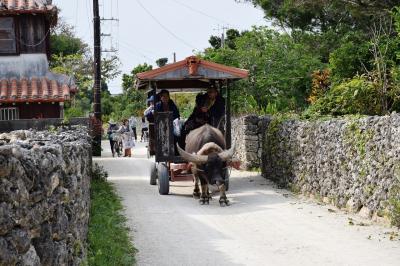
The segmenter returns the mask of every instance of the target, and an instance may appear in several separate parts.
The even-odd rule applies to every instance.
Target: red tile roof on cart
[[[203,78],[232,79],[240,79],[248,77],[248,72],[247,70],[223,65],[201,59],[195,56],[190,56],[183,60],[152,70],[140,73],[135,76],[140,80],[174,79],[184,79],[199,75],[203,76]],[[203,75],[199,73],[203,71]]]
[[[50,80],[47,78],[34,78],[28,79],[24,78],[20,79],[13,78],[11,79],[0,79],[0,103],[7,103],[30,102],[60,102],[69,101],[71,97],[76,91],[76,87],[72,87],[67,84],[62,84],[54,80]]]
[[[56,13],[57,9],[55,5],[47,4],[52,1],[40,0],[0,0],[0,15],[3,14],[11,14],[34,13]]]

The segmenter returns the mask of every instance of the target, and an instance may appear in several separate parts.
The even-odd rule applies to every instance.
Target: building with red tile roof
[[[57,9],[49,0],[0,0],[0,120],[8,120],[42,118],[63,118],[64,102],[70,101],[77,88],[72,78],[65,75],[53,73],[49,70],[48,58],[50,57],[50,28],[56,24],[57,18]]]

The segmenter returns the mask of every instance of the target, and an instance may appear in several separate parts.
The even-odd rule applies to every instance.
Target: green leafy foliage
[[[132,70],[130,74],[123,74],[122,79],[122,87],[124,92],[128,90],[133,88],[135,79],[135,75],[142,72],[148,71],[153,69],[153,66],[146,63],[145,63],[137,65],[133,70]]]
[[[181,118],[188,118],[192,113],[194,109],[195,105],[195,101],[197,93],[171,93],[170,97],[175,103],[178,107],[180,112]]]
[[[168,62],[168,58],[164,57],[165,58],[160,58],[156,60],[156,63],[158,67],[160,67],[165,66]]]
[[[356,33],[350,32],[343,37],[340,41],[339,47],[330,54],[329,62],[332,73],[332,81],[340,81],[344,79],[351,78],[358,74],[364,73],[365,69],[370,69],[371,67],[370,60],[371,62],[370,43],[362,33]]]
[[[388,0],[375,1],[375,0],[352,1],[344,0],[304,0],[300,1],[290,0],[244,0],[244,2],[251,2],[264,10],[266,17],[274,20],[280,25],[293,29],[300,29],[306,31],[317,31],[324,32],[332,29],[347,28],[348,30],[361,29],[368,32],[368,24],[379,16],[387,15],[392,8],[399,4],[398,1]]]
[[[250,70],[250,75],[249,79],[236,84],[236,89],[232,92],[233,99],[232,101],[233,109],[236,113],[253,112],[257,110],[264,112],[286,111],[300,109],[306,104],[305,99],[311,87],[311,75],[314,70],[322,68],[324,65],[319,58],[319,56],[314,54],[309,48],[301,43],[297,43],[290,35],[271,30],[265,27],[258,27],[243,33],[240,36],[235,38],[235,49],[228,48],[222,49],[216,49],[210,48],[205,50],[203,57],[208,60],[223,64],[242,68]]]
[[[65,108],[65,118],[88,116],[92,109],[93,93],[93,60],[91,52],[87,45],[79,38],[75,36],[73,27],[61,20],[57,27],[51,32],[51,49],[52,55],[50,61],[50,70],[56,73],[64,74],[73,78],[78,88],[78,92],[73,99],[71,103],[66,103]],[[107,82],[120,74],[119,68],[120,64],[118,57],[112,56],[106,58],[102,58],[101,68],[102,78],[101,88],[105,94],[110,94],[108,90]]]
[[[364,76],[358,76],[345,81],[331,88],[324,97],[317,100],[315,104],[310,107],[305,113],[311,116],[316,114],[323,115],[338,115],[355,114],[376,115],[381,112],[381,107],[379,99],[379,95],[377,87],[375,83],[369,80]]]
[[[60,19],[57,25],[52,31],[50,38],[50,44],[51,42],[50,50],[52,55],[63,56],[78,54],[83,54],[88,51],[88,45],[84,43],[81,39],[75,37],[73,27],[66,23],[64,20]]]

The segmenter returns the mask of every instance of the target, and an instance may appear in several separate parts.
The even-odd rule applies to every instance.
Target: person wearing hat
[[[208,124],[214,127],[218,127],[221,120],[225,114],[225,102],[224,98],[220,95],[217,89],[213,84],[208,88],[206,93],[199,93],[196,97],[196,104],[194,109],[192,113],[188,119],[185,123],[182,131],[180,144],[183,148],[185,145],[185,138],[188,133],[193,130],[205,124]]]
[[[114,146],[114,141],[112,135],[114,132],[118,130],[118,127],[116,123],[113,119],[110,119],[108,123],[109,125],[107,132],[107,134],[110,144],[113,157],[114,157],[115,153]]]
[[[146,117],[148,121],[152,123],[154,120],[154,96],[152,96],[147,99],[148,108],[144,111],[144,117]]]
[[[129,120],[127,119],[125,119],[121,122],[123,123],[118,132],[122,134],[122,144],[124,151],[124,157],[131,157],[131,150],[135,145],[133,139],[133,135],[131,129],[130,131]]]
[[[161,100],[155,105],[155,110],[158,112],[172,112],[173,116],[173,120],[178,119],[180,118],[180,114],[178,109],[174,102],[170,99],[170,95],[168,90],[162,89],[159,94]]]
[[[225,114],[225,101],[218,91],[214,86],[208,88],[206,93],[201,93],[196,96],[196,105],[186,124],[187,127],[191,128],[190,131],[198,127],[207,123],[214,127],[218,127],[220,122],[222,118]]]

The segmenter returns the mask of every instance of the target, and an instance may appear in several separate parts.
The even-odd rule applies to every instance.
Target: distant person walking
[[[129,123],[127,119],[126,118],[123,122],[123,124],[119,130],[117,131],[122,134],[122,144],[124,151],[124,157],[131,157],[131,149],[135,146],[132,134],[132,132],[130,129]]]
[[[130,129],[133,133],[135,141],[137,141],[137,130],[136,132],[137,125],[137,121],[136,117],[132,115],[129,119],[129,125]]]
[[[114,142],[115,142],[113,137],[113,133],[117,131],[118,130],[118,126],[117,126],[116,122],[114,122],[111,118],[108,123],[109,125],[107,132],[108,137],[110,144],[111,150],[114,157],[115,152],[114,147]]]
[[[146,121],[146,119],[143,115],[142,119],[142,123],[141,136],[141,142],[146,141],[148,141],[148,129],[149,131],[148,125],[148,121]]]

